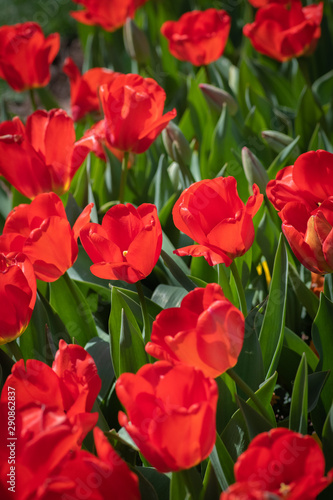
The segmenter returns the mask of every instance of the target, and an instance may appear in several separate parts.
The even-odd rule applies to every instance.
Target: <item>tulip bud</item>
[[[272,130],[262,131],[262,137],[266,140],[268,144],[274,151],[278,153],[280,152],[291,143],[294,139],[290,137],[285,134]],[[299,147],[296,145],[294,149],[294,153],[297,158],[300,154]]]
[[[140,64],[147,64],[150,59],[150,50],[149,43],[145,34],[141,29],[139,29],[132,19],[128,18],[125,23],[123,32],[125,49],[131,58],[135,60]]]
[[[264,167],[260,161],[247,147],[242,147],[242,162],[245,174],[246,177],[250,186],[252,186],[254,183],[257,184],[261,192],[265,192],[267,183],[268,183],[269,179],[268,175]]]
[[[190,146],[187,140],[182,132],[179,127],[172,122],[169,122],[165,129],[162,132],[162,137],[165,148],[168,154],[175,162],[180,163],[180,162],[186,165],[190,164],[192,153]]]
[[[226,104],[228,108],[230,115],[232,116],[236,114],[238,109],[238,105],[235,99],[227,92],[212,85],[208,84],[199,84],[199,87],[201,90],[208,103],[214,107],[217,111],[221,112],[224,104]]]

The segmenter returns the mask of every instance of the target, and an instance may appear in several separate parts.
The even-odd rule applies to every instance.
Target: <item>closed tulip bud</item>
[[[294,139],[285,134],[272,130],[262,131],[262,136],[273,150],[278,153],[280,152],[291,143]],[[294,151],[295,157],[300,156],[300,151],[298,146],[295,146]]]
[[[125,48],[130,57],[135,60],[140,64],[147,64],[150,59],[150,49],[148,40],[145,34],[135,23],[132,19],[128,18],[125,23],[123,32],[124,42]]]
[[[208,103],[209,104],[218,111],[221,112],[224,104],[226,104],[229,112],[231,116],[235,115],[238,109],[238,105],[235,99],[227,92],[212,85],[208,84],[199,84],[199,87]]]
[[[167,152],[172,159],[178,163],[182,162],[187,165],[189,165],[191,160],[192,152],[189,144],[187,140],[182,132],[179,127],[172,122],[169,122],[166,128],[162,132],[162,136],[163,142]]]
[[[257,184],[261,192],[265,192],[266,186],[269,180],[268,175],[264,167],[260,161],[247,147],[242,147],[242,162],[245,174],[246,177],[250,186],[252,186],[254,183]]]

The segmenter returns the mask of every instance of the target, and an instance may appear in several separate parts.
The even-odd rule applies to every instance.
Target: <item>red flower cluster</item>
[[[216,60],[222,55],[229,36],[231,21],[230,16],[223,10],[218,10],[211,8],[204,11],[193,11],[185,13],[178,21],[168,21],[163,24],[161,28],[161,34],[167,38],[171,54],[181,61],[188,61],[197,66],[206,65]]]
[[[234,468],[235,478],[237,482],[221,495],[220,500],[256,500],[288,498],[288,500],[315,500],[320,492],[333,481],[333,470],[331,470],[325,478],[325,461],[321,448],[311,436],[305,436],[284,428],[277,428],[265,433],[260,434],[252,440],[248,448],[238,459]]]
[[[315,4],[303,8],[300,0],[293,0],[288,6],[283,2],[273,2],[261,8],[257,11],[254,23],[245,25],[243,29],[244,35],[249,38],[253,46],[257,51],[281,62],[297,57],[310,54],[314,51],[321,34],[320,25],[323,13],[323,3]]]
[[[254,228],[252,219],[260,207],[263,197],[255,183],[253,187],[253,196],[250,197],[245,205],[239,197],[237,191],[236,179],[232,177],[219,177],[214,179],[206,179],[193,184],[183,192],[173,208],[173,220],[178,229],[192,238],[199,245],[192,245],[173,251],[178,255],[204,256],[209,265],[223,263],[229,266],[233,259],[244,254],[250,247],[254,240]]]
[[[107,31],[114,31],[124,25],[128,17],[134,17],[135,11],[144,4],[148,0],[72,0],[76,3],[85,6],[84,10],[75,11],[71,12],[72,17],[83,24],[90,25],[96,25],[100,26]]]
[[[51,500],[65,494],[73,498],[79,498],[83,494],[91,493],[90,498],[97,500],[106,497],[106,493],[116,499],[126,498],[136,500],[140,498],[137,478],[114,451],[98,428],[93,429],[98,458],[80,449],[82,441],[88,432],[96,425],[98,414],[89,413],[100,390],[101,384],[93,358],[79,345],[68,345],[61,339],[52,368],[37,360],[28,360],[25,367],[23,360],[16,363],[2,390],[0,406],[0,420],[2,429],[8,426],[8,411],[15,411],[15,424],[12,428],[13,441],[8,440],[5,433],[1,433],[0,460],[0,492],[3,498],[7,498],[10,483],[11,465],[9,445],[13,444],[15,451],[15,497],[19,500]]]
[[[105,215],[101,225],[94,223],[86,224],[80,232],[81,243],[94,264],[90,268],[93,274],[104,279],[123,280],[129,283],[134,283],[149,276],[159,257],[162,245],[162,231],[155,206],[150,204],[142,204],[136,209],[129,203],[125,205],[120,204],[112,207]]]
[[[17,91],[46,86],[50,80],[50,72],[49,67],[58,53],[60,46],[60,37],[58,33],[52,34],[45,38],[41,28],[37,23],[28,22],[11,26],[2,26],[0,29],[0,78],[4,78],[12,88]]]
[[[286,167],[277,174],[276,179],[269,182],[267,186],[267,196],[276,209],[280,210],[279,215],[282,220],[282,230],[298,260],[312,272],[320,274],[331,273],[333,269],[333,200],[332,196],[333,182],[333,154],[321,150],[304,153],[296,160],[294,165]]]
[[[163,310],[156,318],[153,324],[151,340],[146,346],[146,351],[152,356],[159,359],[164,359],[173,363],[181,363],[198,368],[208,377],[216,377],[235,365],[243,344],[244,332],[244,318],[242,313],[225,298],[219,285],[211,283],[205,288],[197,288],[189,293],[183,300],[179,308],[171,308]]]
[[[30,115],[25,127],[17,116],[11,121],[6,121],[0,124],[0,173],[20,192],[28,198],[33,198],[39,194],[53,191],[60,195],[68,190],[73,177],[89,152],[88,148],[75,142],[75,131],[73,121],[62,109],[54,109],[50,111],[39,110]]]

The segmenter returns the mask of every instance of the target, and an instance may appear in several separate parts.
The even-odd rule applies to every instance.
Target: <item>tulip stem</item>
[[[245,295],[244,290],[238,270],[237,266],[235,262],[236,261],[232,261],[230,268],[234,278],[238,294],[240,305],[241,310],[245,318],[247,315],[247,307]]]
[[[15,340],[10,342],[6,344],[6,346],[10,352],[10,354],[14,357],[16,361],[19,361],[21,359],[23,359],[23,356],[20,348],[16,342]]]
[[[150,339],[151,332],[150,325],[149,315],[147,307],[147,302],[146,302],[141,282],[139,280],[136,284],[137,291],[139,298],[141,306],[143,319],[143,326],[144,324],[143,333],[143,338],[146,344]]]
[[[122,162],[121,175],[120,183],[119,196],[119,201],[121,204],[124,203],[124,199],[126,183],[128,167],[129,153],[130,152],[125,152],[124,155]]]
[[[235,300],[232,292],[227,274],[225,268],[225,264],[221,263],[217,265],[218,277],[218,283],[221,287],[225,297],[231,302],[235,305]]]
[[[178,472],[179,477],[180,476],[188,491],[192,500],[199,500],[202,488],[202,483],[201,478],[198,471],[194,468],[183,470]]]
[[[232,367],[227,370],[227,374],[233,379],[236,384],[243,392],[245,394],[254,402],[260,412],[266,420],[270,421],[270,417],[268,411],[254,392],[234,370]]]
[[[34,111],[38,110],[37,109],[37,105],[35,97],[34,91],[33,89],[29,89],[29,91],[30,99],[33,110]]]

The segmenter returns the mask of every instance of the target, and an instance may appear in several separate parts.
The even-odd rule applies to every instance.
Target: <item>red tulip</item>
[[[282,220],[282,229],[293,251],[300,262],[311,271],[320,274],[333,272],[333,199],[332,195],[333,183],[332,179],[333,165],[333,154],[322,150],[306,152],[298,158],[293,166],[286,167],[278,173],[276,179],[269,182],[267,186],[267,196],[276,209],[280,210],[279,215]]]
[[[257,11],[254,23],[245,25],[243,29],[244,35],[249,38],[253,46],[257,51],[281,62],[297,57],[310,54],[314,51],[321,34],[320,25],[323,13],[323,3],[315,4],[303,8],[302,3],[298,0],[293,0],[290,5],[284,5],[280,3],[273,3],[261,8]]]
[[[210,283],[206,288],[197,288],[189,293],[182,301],[180,307],[166,309],[157,315],[152,327],[151,342],[146,343],[146,351],[153,357],[166,360],[172,363],[182,363],[201,369],[205,376],[215,378],[236,364],[239,355],[243,344],[244,332],[245,327],[243,314],[225,298],[219,285]]]
[[[223,10],[218,10],[211,8],[204,11],[198,11],[196,10],[183,14],[178,21],[168,21],[163,24],[161,28],[161,34],[167,38],[169,45],[169,50],[173,56],[182,61],[188,61],[197,66],[202,65],[206,65],[218,59],[223,53],[228,39],[231,22],[230,16]]]
[[[112,147],[124,151],[137,153],[141,153],[147,150],[156,138],[166,126],[170,120],[176,116],[176,111],[175,109],[163,115],[164,104],[166,97],[164,90],[151,78],[144,78],[135,74],[119,75],[111,84],[100,86],[100,96],[105,117],[105,133],[107,141]]]
[[[134,283],[148,276],[152,271],[160,255],[162,244],[162,231],[155,206],[151,204],[142,204],[136,209],[129,203],[125,205],[119,204],[110,208],[103,218],[102,225],[91,223],[84,226],[80,233],[81,243],[94,264],[90,268],[91,272],[100,278],[114,280],[123,280],[129,283]]]
[[[73,121],[64,110],[55,109],[48,112],[41,110],[36,111],[28,117],[25,127],[17,116],[11,121],[6,121],[0,124],[0,173],[21,193],[31,199],[41,193],[53,191],[60,195],[64,193],[69,189],[72,178],[89,152],[88,148],[75,144],[75,131]]]
[[[0,237],[0,345],[12,341],[23,333],[29,323],[36,300],[36,280],[33,267],[28,258],[21,253],[9,252],[8,236],[4,235]]]
[[[71,109],[71,113],[74,121],[78,121],[88,113],[95,111],[100,112],[100,105],[98,95],[98,89],[102,84],[111,83],[118,74],[111,70],[104,68],[94,68],[90,69],[82,75],[72,59],[68,57],[64,60],[63,72],[69,77],[70,81]]]
[[[173,209],[173,217],[174,223],[178,229],[192,238],[199,245],[192,245],[173,251],[178,255],[204,256],[209,265],[224,263],[228,267],[235,257],[243,255],[251,246],[254,240],[254,228],[252,219],[260,207],[263,199],[256,184],[253,185],[253,196],[249,197],[246,206],[238,196],[236,179],[232,177],[219,177],[214,179],[208,179],[194,183],[181,194]]]
[[[88,25],[96,25],[101,26],[104,30],[112,32],[116,30],[124,25],[128,17],[133,18],[136,10],[144,4],[147,0],[85,0],[72,0],[76,3],[83,5],[86,9],[77,11],[71,12],[71,16],[81,23]]]
[[[37,23],[29,22],[8,26],[2,26],[0,29],[0,78],[4,78],[14,90],[19,91],[46,86],[50,80],[50,72],[49,67],[55,58],[60,48],[60,35],[57,33],[52,34],[45,38],[41,28]]]
[[[77,238],[80,230],[90,219],[90,212],[93,204],[88,205],[79,216],[72,229],[68,221],[63,204],[59,197],[53,193],[45,193],[37,196],[30,205],[22,204],[12,210],[6,220],[3,233],[11,236],[10,250],[23,253],[28,256],[34,267],[36,278],[49,282],[55,281],[71,267],[77,258],[78,252]]]
[[[205,377],[201,371],[189,366],[179,364],[173,367],[169,362],[159,361],[154,364],[144,365],[136,374],[124,373],[118,379],[116,385],[116,392],[119,399],[127,411],[127,417],[124,412],[119,413],[119,423],[124,426],[147,460],[160,472],[176,471],[193,467],[206,458],[211,452],[215,442],[215,427],[216,409],[218,394],[217,386],[214,380]]]
[[[238,459],[234,468],[235,476],[237,483],[229,488],[226,492],[222,493],[220,500],[231,500],[238,498],[262,499],[267,498],[288,498],[288,500],[315,500],[320,492],[333,481],[333,471],[329,472],[328,477],[324,477],[325,469],[325,461],[323,452],[313,437],[303,435],[284,428],[276,428],[258,435],[251,442],[248,448]],[[248,489],[249,496],[235,496],[239,492],[244,493]],[[255,496],[252,492],[257,492]]]

